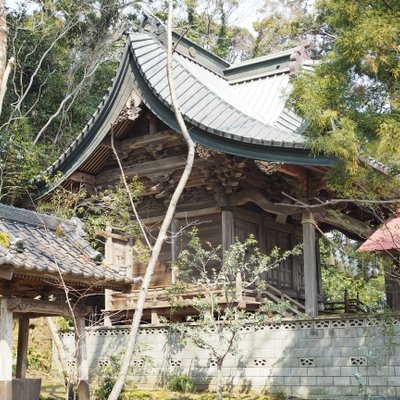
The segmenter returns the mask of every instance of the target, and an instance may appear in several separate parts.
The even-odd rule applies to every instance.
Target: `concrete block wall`
[[[366,318],[340,318],[320,319],[313,320],[284,321],[280,323],[267,323],[258,327],[246,326],[243,330],[239,345],[240,352],[236,356],[228,355],[224,363],[223,372],[226,386],[236,390],[262,392],[267,391],[313,399],[369,398],[382,399],[400,399],[400,323],[398,319]],[[148,326],[141,327],[139,338],[139,349],[133,358],[130,379],[141,386],[151,387],[165,384],[171,376],[187,373],[199,386],[212,389],[215,385],[216,365],[208,350],[198,348],[192,344],[181,346],[165,326]],[[91,371],[96,374],[111,362],[111,357],[120,357],[124,351],[129,329],[124,327],[91,329],[87,331],[88,354]],[[73,333],[64,335],[65,348],[73,348]]]

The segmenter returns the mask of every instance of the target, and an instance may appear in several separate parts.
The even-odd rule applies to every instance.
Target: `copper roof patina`
[[[302,66],[309,67],[310,60],[304,46],[232,65],[174,32],[175,48],[173,56],[173,72],[178,100],[183,116],[194,141],[206,147],[225,153],[251,159],[302,165],[329,166],[334,162],[331,158],[321,155],[312,155],[308,147],[306,138],[303,134],[307,124],[286,106],[286,98],[291,89],[290,77]],[[62,176],[53,188],[66,181],[74,172],[85,166],[94,155],[98,158],[99,148],[123,109],[133,91],[152,113],[176,133],[179,129],[172,108],[166,74],[166,36],[164,27],[151,18],[146,18],[137,32],[130,33],[113,83],[93,116],[83,130],[65,152],[48,169],[49,173],[61,172]],[[52,188],[42,187],[42,195]]]

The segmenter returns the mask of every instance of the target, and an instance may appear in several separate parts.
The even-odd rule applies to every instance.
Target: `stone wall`
[[[241,352],[235,356],[228,356],[224,364],[223,373],[226,385],[236,390],[261,392],[267,391],[313,399],[367,398],[400,399],[400,347],[396,346],[400,337],[400,323],[399,319],[367,318],[356,318],[338,319],[326,319],[287,321],[262,325],[256,329],[250,325],[244,328],[239,347]],[[168,333],[167,326],[149,326],[141,327],[140,336],[140,349],[133,359],[130,379],[140,385],[150,387],[164,384],[172,376],[185,373],[190,375],[199,386],[212,388],[215,384],[216,366],[208,351],[191,344],[184,346],[177,345],[174,336]],[[88,331],[88,355],[92,373],[97,374],[101,369],[110,364],[112,357],[118,358],[124,351],[129,329],[125,328],[99,328]],[[64,335],[64,342],[70,350],[73,346],[73,333]]]

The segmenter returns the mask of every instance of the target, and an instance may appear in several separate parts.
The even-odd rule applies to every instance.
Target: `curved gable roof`
[[[291,69],[293,50],[263,57],[232,66],[188,40],[175,35],[177,42],[173,58],[173,71],[178,99],[182,113],[194,140],[200,144],[225,153],[260,160],[295,164],[328,166],[332,164],[332,160],[323,156],[312,157],[303,134],[305,123],[285,106],[285,94],[290,88],[289,76]],[[47,171],[53,173],[60,171],[62,176],[55,186],[63,182],[83,165],[98,148],[109,132],[133,91],[137,93],[145,105],[162,121],[172,129],[179,132],[172,109],[166,75],[165,30],[159,25],[148,19],[142,24],[145,29],[129,34],[127,42],[116,77],[93,117],[71,145]]]

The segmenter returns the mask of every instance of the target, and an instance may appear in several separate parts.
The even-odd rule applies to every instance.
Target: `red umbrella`
[[[359,247],[358,251],[363,252],[387,251],[400,250],[400,208],[396,212],[396,216],[390,218],[386,221]]]

